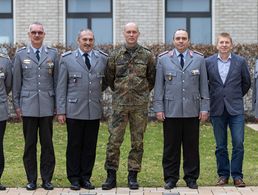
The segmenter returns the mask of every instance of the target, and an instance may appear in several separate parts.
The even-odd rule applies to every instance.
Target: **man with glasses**
[[[43,24],[34,21],[29,27],[28,37],[30,41],[29,45],[18,50],[15,57],[13,75],[13,102],[17,117],[23,121],[23,130],[25,142],[25,146],[23,160],[28,182],[26,186],[26,190],[35,190],[37,187],[37,135],[39,135],[41,147],[40,166],[40,170],[42,181],[42,187],[47,190],[52,190],[53,186],[51,183],[55,165],[55,157],[52,139],[53,131],[53,118],[55,107],[55,90],[57,74],[58,61],[58,52],[54,49],[43,45],[45,34]]]

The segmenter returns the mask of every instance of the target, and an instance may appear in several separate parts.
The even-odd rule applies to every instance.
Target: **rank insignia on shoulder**
[[[0,57],[6,58],[9,59],[9,56],[8,55],[4,53],[0,53]]]
[[[162,52],[162,53],[158,55],[160,57],[168,53],[168,51],[166,51]]]
[[[64,53],[63,52],[62,57],[64,57],[72,53],[72,51],[68,51]]]
[[[195,50],[193,50],[193,52],[202,56],[204,56],[203,53],[199,52]]]
[[[108,54],[102,51],[103,50],[98,50],[101,54],[108,57]]]
[[[24,47],[22,47],[18,49],[17,48],[17,52],[19,52],[26,49],[25,45]]]

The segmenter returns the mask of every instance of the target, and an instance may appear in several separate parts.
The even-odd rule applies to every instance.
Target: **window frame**
[[[11,12],[6,13],[0,12],[0,19],[11,19],[12,21],[12,26],[14,21],[13,14],[13,0],[11,0]],[[9,39],[13,41],[9,42],[9,44],[13,44],[14,38],[14,31],[12,27],[12,32],[10,36],[11,39]]]
[[[211,28],[212,26],[212,0],[209,0],[209,11],[205,12],[204,11],[196,12],[191,11],[187,12],[172,12],[167,11],[168,5],[168,0],[165,0],[165,19],[170,18],[185,18],[186,20],[186,29],[189,35],[189,38],[192,38],[190,37],[191,33],[191,18],[206,18],[210,17],[211,19]],[[211,43],[212,41],[212,29],[210,34],[211,38]],[[165,26],[165,33],[167,29],[167,26]]]
[[[87,28],[92,29],[92,19],[99,18],[104,18],[102,19],[109,18],[112,20],[113,20],[113,0],[110,0],[110,12],[68,12],[68,1],[70,0],[65,0],[66,4],[66,16],[65,23],[66,27],[64,28],[67,28],[67,19],[74,19],[78,18],[87,20],[87,24],[88,24]],[[67,44],[67,33],[65,38],[66,42]],[[66,30],[67,32],[67,29]],[[113,40],[113,37],[112,38]]]

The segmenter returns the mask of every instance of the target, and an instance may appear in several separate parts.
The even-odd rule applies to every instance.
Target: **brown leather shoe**
[[[216,186],[223,186],[227,184],[228,184],[228,178],[223,177],[219,177],[218,182],[217,180]]]
[[[242,178],[238,178],[240,179],[235,179],[234,182],[235,187],[245,187],[246,185],[243,180]]]

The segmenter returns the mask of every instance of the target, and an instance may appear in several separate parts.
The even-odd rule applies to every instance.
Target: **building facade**
[[[221,32],[229,32],[232,36],[235,43],[258,43],[258,0],[247,0],[243,1],[233,0],[132,0],[39,0],[0,0],[0,43],[27,43],[27,37],[28,27],[31,22],[38,21],[44,24],[46,33],[46,43],[50,45],[58,43],[62,43],[67,45],[76,44],[76,37],[79,30],[83,28],[90,28],[94,31],[97,44],[115,44],[123,42],[123,37],[122,33],[124,24],[128,22],[136,22],[139,26],[141,34],[140,38],[140,42],[144,44],[159,43],[170,43],[175,29],[184,28],[189,31],[192,43],[214,44],[216,40],[216,35]]]

